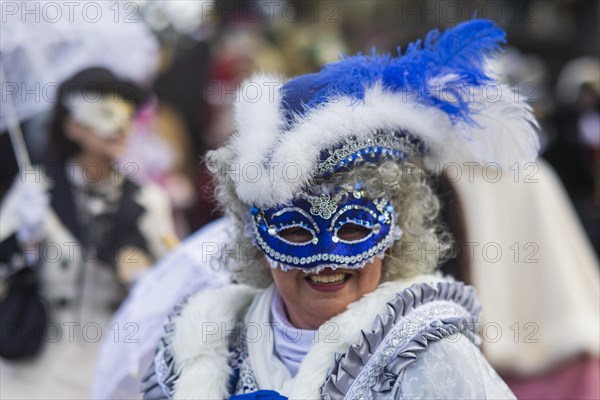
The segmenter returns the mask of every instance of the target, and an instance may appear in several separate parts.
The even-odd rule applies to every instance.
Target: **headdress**
[[[297,268],[321,268],[324,263],[331,267],[361,267],[374,256],[380,255],[402,234],[396,222],[397,211],[387,199],[364,199],[360,188],[342,194],[328,193],[310,193],[312,181],[357,163],[379,163],[385,160],[419,160],[432,169],[452,163],[477,162],[506,166],[534,160],[538,149],[535,118],[525,100],[507,86],[496,81],[487,68],[487,61],[505,40],[505,33],[490,20],[471,20],[444,32],[431,31],[423,42],[411,43],[403,53],[400,48],[397,55],[355,55],[324,66],[319,72],[293,78],[284,84],[277,79],[264,75],[253,77],[243,86],[236,104],[235,116],[237,131],[229,147],[215,154],[215,160],[237,168],[242,173],[236,184],[237,197],[249,205],[255,243],[265,252],[273,265]],[[337,242],[335,230],[348,221],[372,231],[361,245]],[[312,239],[303,243],[287,243],[278,233],[297,225],[311,233]]]

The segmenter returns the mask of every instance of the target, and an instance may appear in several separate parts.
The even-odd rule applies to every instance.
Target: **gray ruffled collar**
[[[345,354],[337,354],[335,361],[321,390],[322,397],[326,399],[386,397],[385,393],[390,393],[399,375],[427,348],[429,343],[460,332],[466,335],[476,344],[481,343],[477,334],[477,326],[481,307],[474,289],[459,282],[440,282],[433,284],[423,283],[415,284],[397,294],[395,298],[387,303],[388,313],[378,315],[371,332],[362,332],[362,336],[357,344],[351,346]]]

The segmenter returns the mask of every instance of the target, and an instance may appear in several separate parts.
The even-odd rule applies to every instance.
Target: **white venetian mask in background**
[[[128,130],[132,122],[135,110],[134,103],[125,99],[114,93],[104,95],[100,97],[88,95],[87,97],[84,93],[78,93],[73,96],[72,101],[67,101],[65,105],[69,110],[73,119],[77,122],[90,128],[98,135],[104,138],[111,138],[116,137],[124,131]]]

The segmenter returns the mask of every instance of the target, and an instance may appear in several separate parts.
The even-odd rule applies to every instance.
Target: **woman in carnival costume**
[[[237,250],[225,264],[239,283],[189,296],[171,314],[153,364],[143,382],[144,399],[246,397],[307,399],[402,398],[511,398],[515,397],[478,350],[477,324],[480,306],[473,288],[433,273],[451,243],[436,219],[440,206],[423,171],[452,162],[494,162],[504,165],[535,159],[538,146],[534,120],[529,107],[508,88],[495,82],[485,69],[486,60],[504,41],[505,33],[488,20],[471,20],[443,33],[431,31],[423,44],[417,41],[396,57],[355,55],[324,66],[320,72],[293,78],[274,91],[275,79],[261,74],[247,84],[264,89],[259,99],[241,95],[235,113],[237,132],[228,144],[208,155],[218,180],[217,197],[235,224]],[[503,94],[492,101],[483,97],[490,84]],[[246,176],[234,173],[251,169],[259,172]]]

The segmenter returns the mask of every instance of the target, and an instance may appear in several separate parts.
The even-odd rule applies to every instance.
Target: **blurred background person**
[[[91,382],[97,344],[113,313],[137,279],[176,242],[170,204],[165,194],[153,184],[137,185],[134,178],[119,170],[117,160],[125,151],[134,116],[146,98],[144,91],[132,82],[120,79],[105,68],[91,68],[80,72],[61,85],[52,116],[50,145],[46,160],[35,170],[25,171],[17,177],[2,202],[2,260],[7,294],[2,301],[2,323],[13,326],[2,335],[2,356],[8,359],[20,359],[36,356],[19,362],[2,362],[2,393],[5,398],[32,398],[41,395],[62,398],[81,398],[87,396]],[[29,311],[23,301],[23,279],[32,279],[39,276],[39,293],[45,304],[48,326],[24,326]],[[42,336],[45,347],[33,352],[20,342],[30,340],[29,336]],[[51,334],[48,327],[56,328]]]

